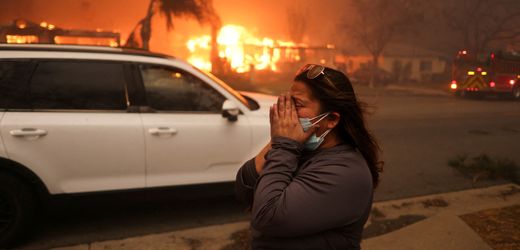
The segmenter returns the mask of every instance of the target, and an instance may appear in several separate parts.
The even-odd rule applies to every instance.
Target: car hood
[[[276,96],[265,94],[254,92],[240,91],[240,94],[247,96],[253,99],[259,104],[260,108],[259,110],[256,110],[264,115],[269,116],[269,110],[270,106],[276,102],[278,97]]]

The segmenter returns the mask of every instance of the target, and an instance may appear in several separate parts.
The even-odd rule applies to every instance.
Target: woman
[[[248,161],[240,168],[236,178],[236,189],[237,197],[251,206],[252,249],[359,249],[364,225],[368,218],[372,206],[373,189],[378,185],[382,162],[378,158],[379,148],[375,140],[366,127],[362,108],[355,95],[351,83],[343,73],[320,65],[305,65],[297,74],[289,93],[279,97],[278,102],[270,108],[271,141],[256,157]]]

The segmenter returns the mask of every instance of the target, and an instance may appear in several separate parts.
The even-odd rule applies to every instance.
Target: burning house
[[[310,62],[333,65],[336,51],[334,45],[316,46],[309,46],[303,43],[297,43],[290,41],[286,41],[265,37],[258,37],[248,31],[245,27],[238,25],[224,25],[218,34],[217,40],[218,60],[213,62],[210,57],[211,43],[211,36],[205,35],[191,38],[185,43],[190,53],[187,59],[190,63],[199,68],[204,70],[211,71],[220,75],[233,73],[244,74],[251,74],[258,71],[273,72],[283,72],[289,69],[291,73],[293,68],[303,63]],[[216,63],[220,65],[213,65]]]
[[[84,30],[64,29],[44,21],[39,23],[40,24],[23,19],[15,19],[12,23],[5,25],[0,25],[0,43],[32,43],[55,44],[73,44],[92,45],[118,47],[120,44],[120,34],[116,32],[111,32],[100,30]]]

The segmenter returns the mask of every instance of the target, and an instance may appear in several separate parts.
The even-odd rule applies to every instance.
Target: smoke
[[[343,0],[314,1],[310,0],[256,0],[252,1],[234,0],[214,0],[214,6],[221,19],[223,24],[236,24],[241,25],[260,37],[264,36],[282,40],[290,40],[287,14],[289,9],[306,9],[306,27],[303,41],[311,45],[335,44],[340,43],[336,25],[340,17],[347,10]],[[135,24],[145,15],[149,0],[71,0],[67,1],[59,0],[2,0],[0,11],[0,24],[6,24],[17,18],[22,18],[39,23],[44,21],[66,29],[98,29],[121,32],[121,41],[125,41]],[[151,42],[151,50],[184,57],[188,54],[185,44],[191,37],[210,33],[210,27],[201,26],[195,20],[174,19],[174,29],[168,32],[166,28],[165,17],[158,16],[153,19],[153,28]]]

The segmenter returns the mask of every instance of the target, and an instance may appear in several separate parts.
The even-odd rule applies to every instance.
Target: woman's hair
[[[373,184],[374,188],[377,187],[384,162],[379,159],[380,148],[375,138],[367,128],[364,115],[367,104],[357,101],[352,85],[346,75],[339,71],[326,67],[323,74],[313,79],[308,79],[306,75],[308,71],[303,71],[294,78],[295,81],[299,81],[304,83],[311,89],[313,97],[319,100],[322,108],[321,113],[329,111],[340,113],[340,119],[338,125],[334,128],[343,141],[355,147],[362,154],[366,161],[372,176]],[[335,85],[330,87],[330,82]],[[330,81],[323,78],[327,77]]]

